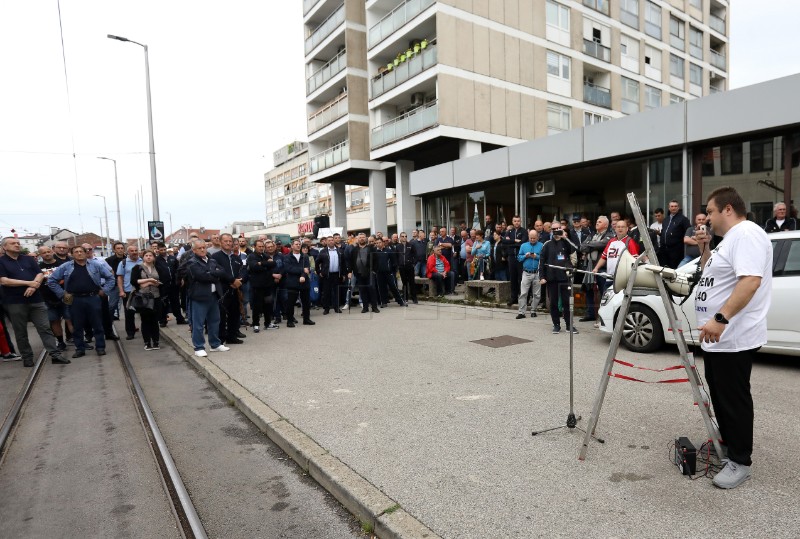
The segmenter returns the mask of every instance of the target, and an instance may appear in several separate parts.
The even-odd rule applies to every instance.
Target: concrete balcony
[[[371,48],[378,44],[430,6],[435,4],[435,0],[406,0],[382,18],[379,22],[369,29],[368,38],[368,47]]]
[[[720,69],[725,71],[727,70],[726,61],[726,57],[720,53],[711,49],[710,52],[710,56],[711,64]]]
[[[308,54],[337,28],[345,21],[345,13],[344,4],[341,4],[338,8],[327,17],[305,40],[305,54]]]
[[[348,95],[344,93],[334,100],[317,111],[308,118],[308,133],[309,135],[334,122],[348,113]]]
[[[307,96],[343,70],[346,66],[347,62],[346,51],[343,50],[328,62],[311,75],[307,80]]]
[[[371,143],[371,148],[375,149],[391,143],[432,127],[438,125],[438,101],[433,101],[414,109],[377,127],[372,130]]]
[[[310,157],[310,173],[314,174],[341,163],[349,160],[349,140],[344,141],[320,153]]]
[[[583,52],[589,55],[606,62],[610,62],[610,48],[603,45],[595,41],[584,39],[583,42]]]
[[[726,31],[726,24],[725,20],[715,15],[711,14],[709,20],[709,26],[714,30],[721,34],[725,35]]]
[[[584,82],[584,102],[594,105],[611,109],[611,94],[610,89],[599,86],[588,82]]]
[[[395,66],[389,71],[384,72],[381,76],[374,78],[371,82],[373,99],[409,80],[426,70],[437,64],[437,47],[434,41],[424,49],[422,49],[410,59]]]

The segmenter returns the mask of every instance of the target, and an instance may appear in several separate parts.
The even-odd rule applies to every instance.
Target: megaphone
[[[668,289],[677,296],[688,296],[691,292],[691,286],[690,275],[670,268],[649,264],[641,264],[637,269],[633,288],[657,289],[656,273],[660,275]],[[626,250],[619,257],[614,278],[614,291],[618,292],[625,289],[636,259]]]

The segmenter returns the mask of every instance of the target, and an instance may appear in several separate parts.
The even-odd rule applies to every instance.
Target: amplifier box
[[[687,437],[680,437],[675,440],[674,462],[678,467],[683,475],[694,475],[696,472],[696,449]]]

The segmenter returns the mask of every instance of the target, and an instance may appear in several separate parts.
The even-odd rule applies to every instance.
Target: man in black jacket
[[[221,289],[221,278],[225,277],[225,271],[212,259],[206,255],[206,246],[204,240],[195,239],[192,243],[192,253],[186,260],[183,270],[185,271],[187,296],[191,303],[192,341],[196,356],[206,357],[204,327],[208,329],[208,342],[212,351],[224,352],[230,349],[221,343],[219,335],[220,319],[219,301]]]
[[[349,271],[348,278],[355,277],[355,283],[358,287],[359,293],[362,303],[362,313],[368,312],[370,304],[374,313],[380,312],[377,305],[377,295],[373,287],[372,280],[374,246],[368,244],[365,233],[359,233],[357,243],[351,250],[350,258],[348,262]]]
[[[671,200],[669,204],[669,215],[665,217],[662,227],[660,245],[659,260],[663,266],[675,269],[678,267],[684,256],[684,238],[686,230],[692,226],[688,219],[682,214],[678,200]]]
[[[219,333],[220,337],[228,344],[240,344],[244,342],[240,339],[246,336],[239,331],[240,325],[240,316],[238,290],[242,285],[241,273],[243,265],[240,257],[233,252],[233,238],[231,234],[224,233],[220,237],[221,250],[215,252],[211,256],[224,271],[224,275],[221,279],[222,293]]]
[[[307,255],[301,254],[301,240],[294,240],[291,245],[292,251],[284,257],[285,282],[287,291],[287,301],[285,315],[287,319],[287,327],[294,327],[297,322],[294,316],[294,310],[298,297],[300,298],[304,325],[316,325],[310,318],[310,262]]]
[[[398,304],[402,306],[406,306],[393,278],[394,274],[398,271],[395,257],[396,253],[390,248],[386,247],[383,239],[377,239],[375,253],[374,252],[375,261],[374,265],[376,272],[378,289],[381,303],[381,307],[387,307],[390,292]]]
[[[114,253],[105,259],[107,264],[111,267],[112,272],[115,276],[119,265],[125,258],[125,245],[121,242],[115,242],[113,246]],[[113,320],[119,320],[119,311],[118,309],[120,296],[116,281],[115,280],[115,285],[112,289],[111,293],[108,295],[109,307]]]
[[[411,243],[407,242],[407,234],[404,232],[400,234],[399,241],[395,249],[396,260],[403,286],[403,295],[406,302],[410,299],[414,304],[418,303],[416,292],[414,269],[417,261],[415,251]]]
[[[426,271],[427,249],[428,239],[425,235],[423,230],[419,230],[417,238],[410,241],[410,245],[413,250],[415,259],[414,272],[414,276],[426,277]]]
[[[512,227],[506,230],[502,242],[505,249],[505,253],[508,265],[508,279],[511,283],[512,293],[507,305],[511,306],[515,299],[519,297],[522,272],[522,263],[518,261],[517,255],[520,247],[527,239],[527,232],[521,226],[521,218],[516,214],[512,219]]]
[[[254,245],[255,249],[248,257],[246,263],[251,286],[252,306],[252,317],[253,331],[257,334],[260,330],[259,322],[262,314],[264,318],[265,329],[278,329],[277,325],[272,323],[272,319],[275,284],[274,273],[277,266],[273,256],[266,254],[264,240],[256,240]]]
[[[574,250],[572,246],[565,238],[565,234],[560,221],[553,221],[551,231],[552,239],[544,244],[541,254],[541,262],[544,266],[544,273],[541,279],[540,283],[547,286],[548,294],[550,301],[550,312],[553,325],[553,334],[560,333],[561,329],[560,323],[559,302],[560,297],[567,330],[577,334],[579,332],[571,323],[569,309],[569,302],[571,290],[569,286],[567,272],[559,268],[572,268],[570,257]],[[540,267],[540,275],[542,275],[541,266]]]
[[[333,237],[329,237],[324,239],[326,245],[319,252],[316,269],[321,279],[321,302],[323,309],[323,315],[328,315],[332,306],[335,313],[341,313],[340,302],[340,295],[339,291],[342,283],[341,277],[345,271],[343,249],[335,245],[335,241]]]

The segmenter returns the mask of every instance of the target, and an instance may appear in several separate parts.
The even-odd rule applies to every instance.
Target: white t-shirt
[[[773,249],[767,234],[759,226],[749,221],[743,221],[730,229],[725,235],[723,240],[712,252],[705,266],[695,294],[696,315],[698,326],[702,326],[718,312],[728,300],[740,278],[746,276],[761,276],[761,285],[746,306],[730,319],[722,334],[718,343],[702,343],[702,350],[721,352],[736,352],[757,348],[767,343],[767,314],[771,304]]]
[[[626,249],[633,257],[639,256],[638,243],[628,236],[625,236],[622,241],[615,237],[609,240],[601,256],[604,259],[606,259],[606,272],[611,275],[615,275],[616,270],[619,258]]]

